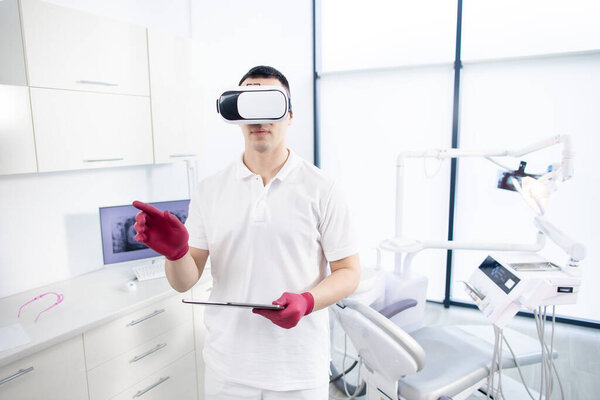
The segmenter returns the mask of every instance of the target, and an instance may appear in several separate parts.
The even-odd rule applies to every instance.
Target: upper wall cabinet
[[[0,85],[0,175],[5,174],[30,173],[37,171],[33,132],[32,125],[29,88],[25,86],[18,86]]]
[[[66,8],[61,7],[37,0],[21,0],[21,8],[29,83],[33,87],[53,88],[149,96],[146,32],[146,28]]]
[[[21,29],[18,0],[5,0],[0,2],[0,53],[1,57],[0,68],[0,84],[11,85],[18,85],[23,86],[27,85]]]
[[[130,165],[149,164],[153,163],[152,148],[152,138],[149,97],[145,97],[36,88],[31,88],[31,96],[39,172]]]
[[[202,115],[203,103],[201,87],[201,53],[198,43],[186,38],[175,37],[166,33],[154,30],[148,30],[149,61],[155,162],[162,163],[171,162],[182,159],[200,157],[202,153]]]

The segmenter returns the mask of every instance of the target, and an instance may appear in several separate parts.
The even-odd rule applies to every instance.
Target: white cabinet
[[[153,162],[149,98],[145,97],[94,93],[47,89],[31,88],[31,98],[37,150],[39,172],[112,166],[120,166],[142,164],[149,164]]]
[[[0,0],[0,84],[29,85],[31,100],[21,92],[4,90],[0,85],[0,157],[0,174],[39,172],[159,163],[202,157],[203,149],[202,116],[203,107],[201,53],[199,44],[187,38],[178,38],[169,34],[59,6],[40,0]]]
[[[116,357],[88,371],[88,377],[90,400],[103,400],[114,396],[127,389],[149,376],[164,368],[178,359],[194,350],[193,333],[193,327],[191,323],[176,328],[145,343],[139,345]],[[197,391],[196,384],[189,388],[190,391]]]
[[[166,33],[154,30],[148,30],[148,39],[151,97],[154,140],[154,148],[155,162],[160,163],[170,162],[180,159],[200,157],[202,153],[203,142],[202,137],[202,116],[203,104],[201,82],[202,75],[201,62],[201,51],[198,43],[186,38],[178,38]]]
[[[102,400],[112,398],[134,398],[144,396],[143,398],[196,398],[197,394],[194,343],[194,335],[191,307],[181,302],[182,295],[175,295],[99,327],[84,333],[85,350],[90,400]],[[180,396],[173,393],[185,393]]]
[[[194,360],[194,352],[192,352],[138,383],[111,399],[112,400],[128,400],[140,398],[143,400],[162,400],[166,399],[189,400],[196,400],[197,396],[195,371]]]
[[[0,58],[3,60],[0,63],[0,84],[13,85],[27,85],[25,69],[22,34],[19,13],[19,4],[18,0],[5,0],[0,2]]]
[[[149,96],[146,28],[58,6],[39,0],[21,0],[23,32],[30,87],[55,88]]]
[[[0,85],[0,174],[7,174],[28,173],[37,171],[36,157],[32,124],[30,103],[29,90],[26,86],[16,86]]]
[[[104,362],[109,360],[123,353],[140,344],[145,343],[156,337],[191,321],[191,308],[181,303],[181,296],[174,296],[162,302],[149,306],[97,328],[89,331],[84,334],[87,369],[92,369]]]
[[[76,337],[26,358],[0,368],[0,399],[25,400],[35,399],[79,400],[88,398],[82,338],[79,334]]]

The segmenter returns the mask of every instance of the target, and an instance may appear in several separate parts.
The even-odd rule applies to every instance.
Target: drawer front
[[[130,400],[134,399],[147,400],[162,400],[166,399],[189,400],[196,400],[198,391],[195,374],[194,356],[194,352],[191,352],[186,355],[165,368],[138,383],[111,399],[112,400]]]
[[[193,331],[192,323],[188,323],[180,326],[156,338],[88,371],[89,394],[91,400],[103,400],[116,395],[147,377],[158,372],[184,355],[194,350]]]
[[[91,370],[102,363],[112,359],[152,339],[186,323],[190,323],[192,318],[189,306],[181,303],[182,295],[176,295],[97,328],[84,333],[84,338],[87,368]]]
[[[0,383],[0,399],[20,400],[49,399],[71,399],[76,400],[87,399],[87,390],[83,346],[81,335],[8,365],[0,368]]]
[[[31,103],[39,172],[149,164],[153,164],[153,151],[150,109],[150,101],[148,97],[131,96],[49,89],[31,88]]]

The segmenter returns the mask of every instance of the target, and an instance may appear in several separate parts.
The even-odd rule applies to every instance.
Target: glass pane
[[[570,1],[558,0],[497,0],[493,1],[465,0],[463,4],[462,43],[461,49],[463,61],[512,57],[595,50],[600,49],[600,2],[596,0],[574,0]]]
[[[396,176],[396,156],[402,151],[449,147],[451,139],[453,74],[452,67],[433,67],[398,72],[354,73],[328,76],[321,79],[320,124],[322,170],[342,182],[354,214],[362,250],[361,257],[365,264],[372,264],[373,249],[383,240],[394,236]],[[406,172],[404,219],[404,234],[420,239],[445,239],[447,235],[447,220],[449,188],[449,162],[419,159],[407,161]],[[444,296],[445,252],[425,251],[416,257],[413,264],[416,270],[429,276],[429,297],[440,300]],[[386,270],[393,270],[393,256],[387,253],[384,257]]]
[[[550,198],[545,216],[566,234],[587,246],[588,254],[581,266],[583,281],[577,305],[558,306],[558,313],[566,316],[600,321],[600,269],[596,267],[600,262],[600,254],[593,248],[600,240],[600,233],[596,227],[600,222],[600,211],[595,200],[599,194],[600,170],[594,167],[597,163],[597,150],[600,146],[600,55],[584,55],[523,61],[510,61],[464,67],[462,86],[461,148],[518,149],[556,135],[571,134],[575,154],[573,178],[559,185],[558,190]],[[455,224],[455,236],[456,240],[533,243],[537,230],[532,223],[534,215],[518,193],[496,189],[499,167],[489,162],[480,160],[461,160],[459,167]],[[487,254],[456,251],[453,265],[453,298],[464,300],[468,299],[461,285],[454,282],[466,280]],[[526,172],[544,172],[548,163],[560,161],[562,146],[558,145],[523,160],[528,161]],[[541,254],[563,266],[568,256],[549,240]],[[515,169],[520,159],[507,159]]]
[[[321,18],[322,72],[436,63],[453,61],[455,49],[457,1],[435,0],[407,1],[375,0],[367,2],[356,0],[327,0],[321,2]]]

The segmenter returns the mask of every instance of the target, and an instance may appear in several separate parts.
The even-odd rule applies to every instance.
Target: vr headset
[[[273,123],[287,119],[287,115],[291,110],[291,102],[284,87],[278,86],[269,86],[251,85],[249,86],[240,86],[234,89],[224,92],[217,101],[217,111],[223,118],[226,122],[234,124],[256,124]]]

